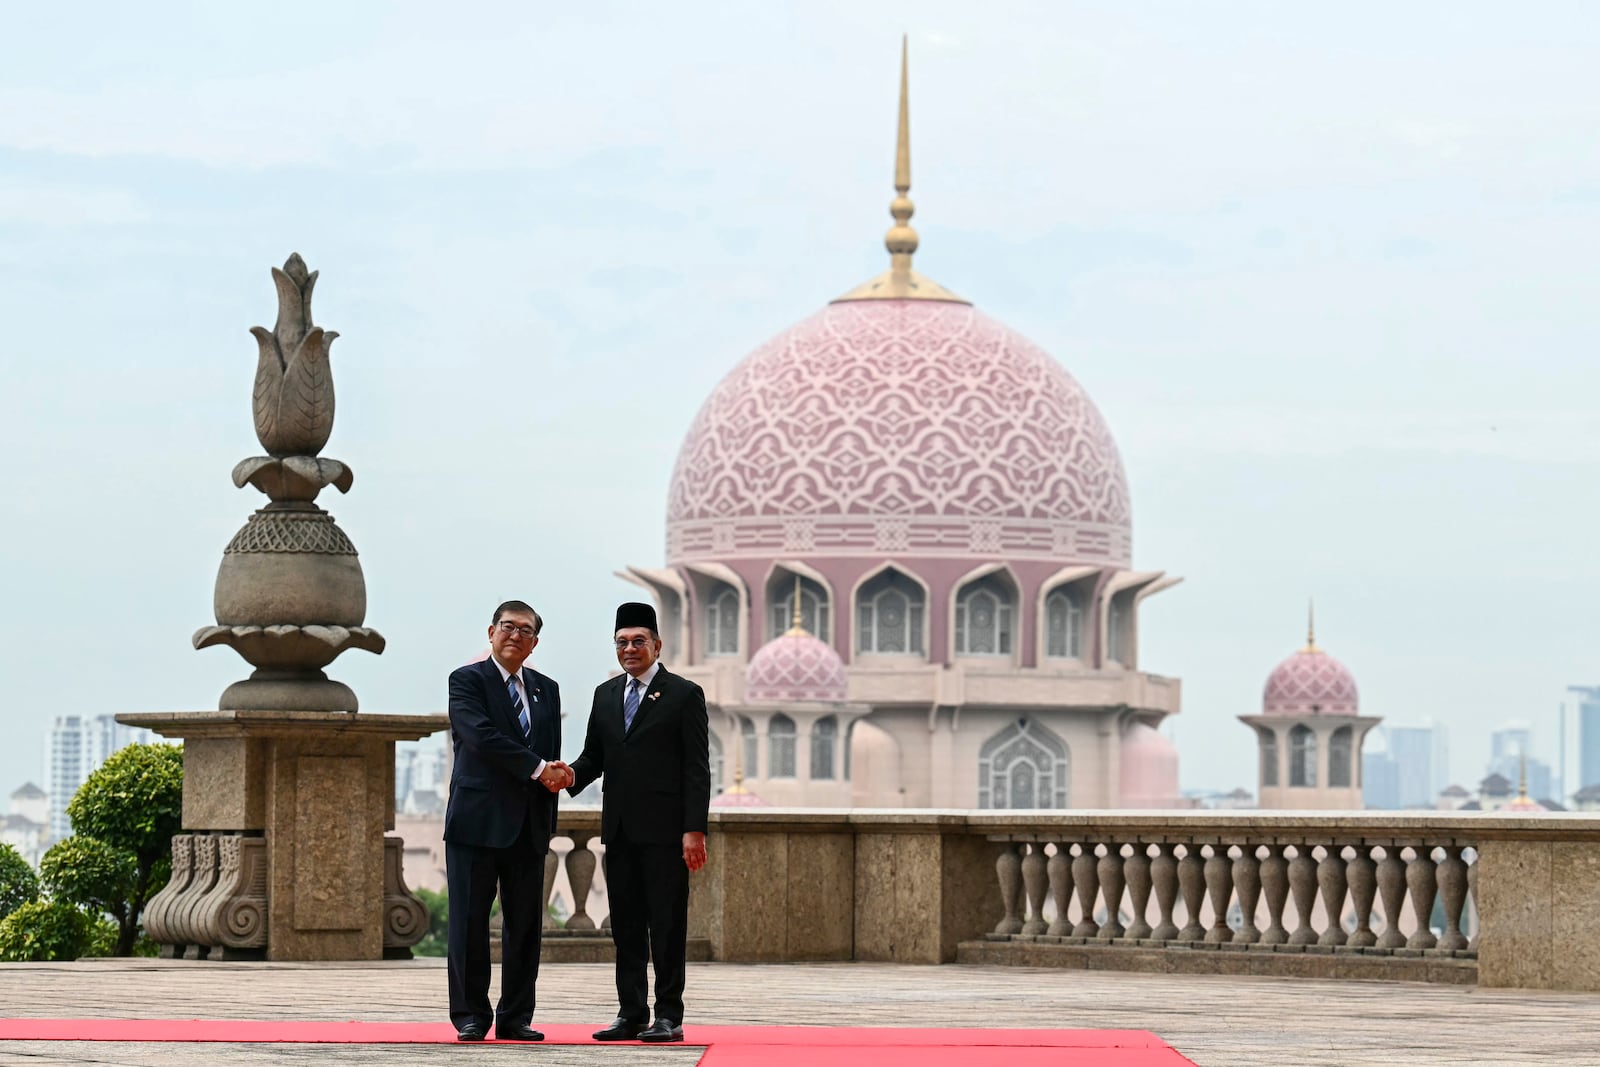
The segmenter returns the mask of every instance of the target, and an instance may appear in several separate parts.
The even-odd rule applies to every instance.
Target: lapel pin
[[[651,692],[648,696],[648,700],[655,701],[660,695],[659,691],[655,692]]]

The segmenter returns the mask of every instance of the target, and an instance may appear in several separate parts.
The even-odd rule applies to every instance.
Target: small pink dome
[[[710,801],[710,807],[719,809],[757,807],[770,806],[766,801],[740,783],[722,792]]]
[[[1307,714],[1358,715],[1358,691],[1354,677],[1344,665],[1318,648],[1307,646],[1280,663],[1269,676],[1263,692],[1263,713],[1269,715],[1303,715]]]
[[[847,694],[847,673],[841,658],[828,644],[803,631],[791,631],[772,640],[757,651],[746,668],[746,700],[761,702],[844,702]]]
[[[1121,806],[1136,809],[1177,807],[1180,801],[1178,770],[1179,755],[1175,745],[1151,726],[1136,721],[1123,732],[1120,748],[1120,772]]]
[[[1520,795],[1499,808],[1500,812],[1512,814],[1525,814],[1544,813],[1547,809],[1540,803],[1524,795]]]

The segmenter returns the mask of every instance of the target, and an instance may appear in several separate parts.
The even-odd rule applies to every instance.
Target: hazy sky
[[[355,686],[366,711],[443,711],[446,672],[480,648],[493,603],[526,596],[549,620],[534,661],[563,683],[575,742],[591,688],[608,670],[611,609],[635,589],[610,575],[624,564],[659,565],[667,484],[679,443],[703,397],[748,350],[884,267],[900,38],[910,33],[917,267],[1047,348],[1086,386],[1116,435],[1132,488],[1136,566],[1185,576],[1143,611],[1141,666],[1184,680],[1183,713],[1174,724],[1186,787],[1254,786],[1254,738],[1233,717],[1257,711],[1265,675],[1303,641],[1306,597],[1316,596],[1319,642],[1354,670],[1366,714],[1449,723],[1455,780],[1481,778],[1489,729],[1525,717],[1550,756],[1565,685],[1600,681],[1599,416],[1600,7],[1589,3],[808,3],[800,4],[33,4],[11,10],[0,46],[0,427],[4,586],[0,623],[0,795],[42,774],[45,727],[54,714],[206,709],[248,667],[227,648],[193,652],[224,545],[264,498],[229,483],[233,463],[259,453],[248,406],[257,346],[246,330],[276,317],[268,268],[298,250],[317,271],[316,321],[342,334],[331,350],[340,414],[326,454],[354,468],[354,491],[322,497],[359,549],[384,656],[350,651],[329,672]]]

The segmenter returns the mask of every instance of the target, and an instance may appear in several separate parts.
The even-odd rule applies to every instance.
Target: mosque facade
[[[1140,617],[1146,600],[1179,580],[1135,565],[1127,477],[1107,424],[1082,387],[1050,354],[914,269],[908,114],[903,70],[889,269],[771,339],[737,364],[707,398],[684,438],[668,493],[664,567],[630,566],[618,573],[646,588],[658,608],[668,666],[704,686],[710,711],[715,785],[777,805],[988,808],[1168,807],[1178,805],[1176,752],[1159,727],[1180,709],[1179,681],[1140,669]]]

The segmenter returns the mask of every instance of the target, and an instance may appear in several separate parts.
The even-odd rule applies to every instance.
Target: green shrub
[[[0,921],[18,908],[37,899],[39,895],[39,881],[37,875],[25,859],[10,844],[0,844]]]
[[[36,900],[22,905],[0,922],[0,962],[30,962],[71,960],[93,953],[96,948],[108,947],[114,939],[116,931],[113,925],[74,905],[58,901]]]
[[[117,920],[117,935],[112,955],[132,955],[138,940],[143,906],[169,879],[171,839],[181,828],[182,786],[182,748],[169,744],[128,745],[114,754],[85,781],[69,803],[67,812],[76,834],[132,855],[134,873],[119,907],[103,907]],[[109,876],[114,864],[97,853],[100,873]],[[104,883],[95,883],[95,888],[105,888]]]
[[[90,837],[74,836],[53,845],[40,860],[40,879],[53,900],[81,906],[95,913],[108,914],[114,921],[118,935],[128,924],[130,902],[136,889],[137,863],[133,853]],[[118,941],[114,939],[101,955],[113,955]]]
[[[446,894],[432,891],[425,888],[418,888],[414,892],[427,908],[429,915],[429,928],[423,939],[411,948],[415,956],[430,956],[441,957],[447,955],[447,939],[449,902]]]

